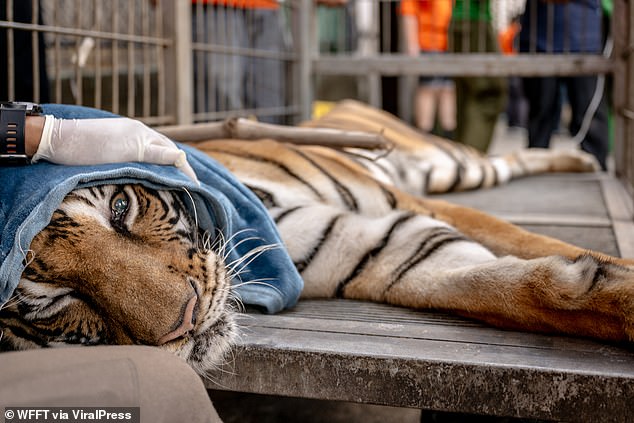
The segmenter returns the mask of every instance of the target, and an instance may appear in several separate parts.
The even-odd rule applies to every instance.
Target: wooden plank
[[[592,216],[581,214],[566,214],[566,215],[547,213],[533,213],[492,213],[493,215],[518,225],[558,225],[563,226],[596,227],[611,227],[611,220],[607,218],[599,216]]]
[[[589,174],[554,174],[540,175],[514,180],[509,183],[485,190],[460,192],[440,195],[445,200],[473,207],[489,213],[500,215],[552,215],[558,221],[576,216],[579,220],[583,216],[589,219],[601,218],[608,219],[609,213],[604,203],[601,182],[603,175],[591,173]]]
[[[632,199],[619,180],[612,178],[605,177],[601,179],[601,183],[604,199],[610,218],[614,220],[630,221],[634,221],[634,215]]]
[[[620,256],[620,251],[617,244],[613,226],[607,227],[573,226],[555,225],[521,225],[523,228],[533,232],[552,237],[578,246],[581,248],[597,251],[614,256]]]
[[[354,75],[363,76],[374,73],[389,76],[418,75],[473,76],[554,76],[612,73],[613,62],[599,55],[567,54],[563,55],[543,54],[524,54],[512,56],[506,56],[498,54],[451,54],[434,55],[430,61],[401,54],[383,54],[379,56],[333,55],[320,55],[312,61],[313,73],[317,75]]]
[[[614,178],[604,178],[602,181],[603,196],[614,228],[615,239],[619,252],[622,257],[634,258],[634,215],[632,199],[624,187],[621,181]]]
[[[482,414],[575,421],[631,421],[634,417],[631,400],[634,396],[634,360],[628,351],[588,341],[495,330],[469,321],[441,315],[427,321],[429,313],[416,317],[416,312],[372,303],[368,313],[368,304],[342,300],[301,302],[295,311],[275,316],[251,315],[246,322],[246,329],[233,358],[230,369],[213,374],[207,382],[209,388],[298,397],[328,399]],[[305,306],[309,309],[306,317],[300,317]],[[327,316],[338,315],[334,320]],[[317,314],[322,317],[307,317]]]
[[[634,222],[618,221],[613,222],[614,231],[616,236],[616,240],[621,257],[628,258],[634,258]]]

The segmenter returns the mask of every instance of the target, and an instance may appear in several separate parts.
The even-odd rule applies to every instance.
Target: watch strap
[[[0,103],[0,164],[7,165],[29,164],[29,160],[26,154],[25,139],[26,111],[26,106],[22,104],[8,103]]]

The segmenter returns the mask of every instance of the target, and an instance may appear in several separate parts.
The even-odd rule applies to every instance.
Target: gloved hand
[[[185,152],[179,149],[171,140],[137,120],[126,118],[83,119],[58,119],[47,114],[40,143],[37,151],[32,158],[33,162],[44,160],[63,165],[85,165],[128,162],[144,162],[163,165],[174,165],[194,181],[198,182],[196,175],[187,161]]]

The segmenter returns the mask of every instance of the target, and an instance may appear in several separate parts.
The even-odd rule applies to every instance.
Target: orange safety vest
[[[447,51],[447,34],[452,12],[452,0],[401,0],[401,15],[412,15],[417,18],[419,47],[423,51]]]

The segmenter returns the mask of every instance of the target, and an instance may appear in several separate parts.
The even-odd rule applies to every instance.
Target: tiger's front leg
[[[605,262],[587,254],[573,260],[559,255],[526,260],[511,256],[498,258],[486,248],[472,241],[446,223],[406,211],[394,211],[380,217],[369,217],[328,206],[314,205],[305,207],[271,210],[290,254],[305,280],[304,297],[338,297],[369,300],[410,307],[442,309],[482,320],[499,327],[544,332],[556,332],[609,340],[634,340],[634,272],[626,267]]]

